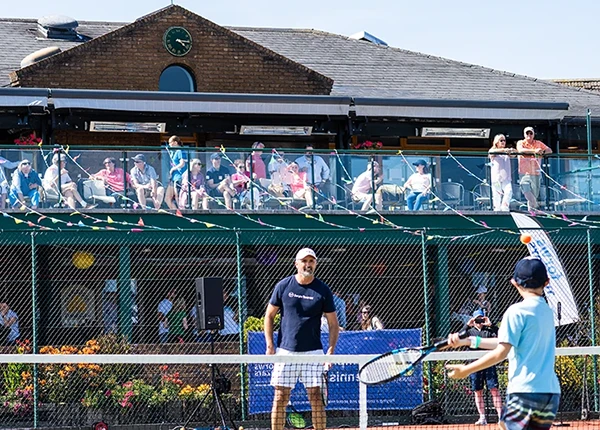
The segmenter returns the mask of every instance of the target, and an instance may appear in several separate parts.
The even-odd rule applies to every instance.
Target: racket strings
[[[360,376],[360,380],[366,384],[375,384],[387,381],[406,374],[412,370],[414,363],[420,359],[423,354],[417,350],[407,350],[405,351],[400,351],[382,356],[375,360],[367,364],[361,369]]]

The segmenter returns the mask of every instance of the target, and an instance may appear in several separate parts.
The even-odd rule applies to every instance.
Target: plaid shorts
[[[318,363],[286,363],[281,362],[275,363],[272,371],[270,385],[277,387],[286,387],[293,388],[298,381],[308,388],[320,386],[322,374],[324,370],[324,364]],[[278,348],[276,354],[277,356],[306,355],[324,355],[322,350],[299,352],[289,351],[284,349]]]
[[[504,421],[507,430],[521,430],[525,429],[532,430],[543,430],[550,429],[555,418],[558,409],[560,398],[560,394],[541,393],[515,393],[507,395],[505,406],[503,408],[501,421]]]

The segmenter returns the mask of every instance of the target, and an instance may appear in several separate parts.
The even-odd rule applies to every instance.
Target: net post
[[[359,381],[359,426],[360,430],[366,430],[368,425],[367,397],[367,385]]]

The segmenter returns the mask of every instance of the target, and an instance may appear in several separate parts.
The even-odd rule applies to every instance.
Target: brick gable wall
[[[122,28],[11,74],[13,85],[25,87],[129,90],[157,91],[161,72],[170,65],[179,64],[190,70],[195,78],[198,92],[328,95],[334,82],[326,77],[267,49],[178,6],[170,6]],[[174,57],[165,50],[162,41],[165,30],[172,26],[184,26],[190,31],[193,41],[192,50],[184,57]]]

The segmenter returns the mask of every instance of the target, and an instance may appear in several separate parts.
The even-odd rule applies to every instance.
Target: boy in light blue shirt
[[[551,427],[557,412],[560,398],[560,385],[554,370],[556,341],[553,312],[543,296],[544,289],[549,283],[546,267],[541,260],[528,256],[517,263],[511,283],[523,298],[522,302],[510,306],[504,314],[497,338],[484,339],[477,337],[459,339],[457,333],[450,335],[449,345],[455,347],[468,345],[474,348],[493,349],[483,357],[467,365],[447,365],[450,377],[456,379],[465,378],[470,374],[496,364],[508,357],[509,367],[506,405],[503,410],[500,426],[509,430],[519,430],[531,428],[542,430]]]

